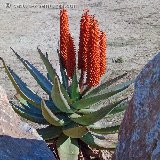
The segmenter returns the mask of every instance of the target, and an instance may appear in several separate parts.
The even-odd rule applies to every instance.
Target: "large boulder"
[[[160,53],[155,56],[153,60],[149,61],[149,62],[143,69],[136,79],[134,88],[135,88],[134,94],[132,99],[126,112],[120,128],[118,140],[119,142],[114,155],[113,159],[120,160],[160,160]]]
[[[3,90],[1,86],[0,87],[0,160],[51,160],[55,160],[55,158],[53,154],[48,148],[46,144],[38,134],[35,129],[31,127],[26,123],[22,122],[17,114],[16,115],[12,108],[9,104],[5,91]]]

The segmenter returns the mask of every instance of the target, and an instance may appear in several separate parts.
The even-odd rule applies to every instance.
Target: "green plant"
[[[120,124],[108,125],[104,126],[94,124],[108,115],[114,115],[125,110],[127,106],[126,98],[124,99],[115,101],[104,106],[103,101],[126,89],[134,81],[128,81],[114,87],[113,84],[125,76],[126,73],[115,78],[111,79],[100,85],[100,78],[104,73],[105,67],[104,56],[102,62],[93,60],[97,60],[99,52],[105,52],[105,48],[101,48],[101,50],[92,46],[96,46],[99,35],[96,39],[94,33],[99,33],[97,26],[97,22],[93,18],[89,32],[83,30],[86,29],[82,26],[80,41],[80,46],[86,49],[91,48],[90,52],[86,52],[87,56],[89,56],[92,66],[83,57],[84,51],[79,50],[79,57],[81,60],[78,67],[82,72],[79,78],[77,73],[74,55],[75,55],[74,44],[68,29],[66,18],[66,10],[63,9],[61,15],[61,21],[65,20],[66,22],[61,24],[61,30],[66,30],[66,32],[61,32],[60,43],[60,51],[57,50],[59,57],[61,76],[61,80],[49,60],[47,55],[44,55],[38,47],[37,50],[47,70],[47,77],[44,76],[36,67],[26,60],[22,58],[11,48],[17,57],[23,64],[41,87],[48,95],[48,99],[43,99],[33,92],[11,68],[6,65],[5,61],[1,58],[3,65],[8,76],[17,92],[17,98],[19,101],[19,106],[12,103],[13,110],[24,118],[36,123],[46,125],[46,128],[37,129],[38,132],[43,138],[52,148],[58,159],[66,160],[64,159],[77,160],[81,153],[85,158],[87,153],[91,155],[92,150],[93,148],[100,149],[111,149],[115,148],[116,144],[110,141],[107,141],[104,136],[98,136],[102,135],[114,133],[118,131]],[[89,38],[88,42],[84,44],[82,39],[85,34],[89,34],[88,38]],[[88,17],[88,11],[83,15],[82,19]],[[96,105],[102,105],[100,109],[96,110]],[[73,65],[68,65],[72,63],[70,57],[74,61]],[[88,76],[84,83],[85,77],[86,72]],[[106,47],[104,43],[99,43]],[[91,41],[93,37],[94,41]],[[99,68],[95,67],[99,65]],[[85,66],[81,66],[85,64]]]

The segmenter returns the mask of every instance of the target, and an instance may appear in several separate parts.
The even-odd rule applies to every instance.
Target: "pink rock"
[[[116,149],[113,159],[118,160],[160,160],[160,52],[143,68],[141,72],[136,79],[135,84],[135,89],[133,97],[126,112],[119,131],[119,136],[118,138],[119,142]]]

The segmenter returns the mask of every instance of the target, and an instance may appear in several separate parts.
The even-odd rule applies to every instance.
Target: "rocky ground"
[[[160,48],[159,43],[160,45],[160,14],[159,10],[160,4],[160,0],[111,0],[113,1],[105,0],[78,0],[56,1],[46,0],[45,2],[41,0],[0,0],[0,56],[3,57],[7,64],[13,68],[37,93],[42,93],[33,79],[29,75],[29,74],[15,57],[10,47],[12,47],[23,57],[29,60],[42,71],[45,72],[37,53],[36,47],[39,45],[43,52],[48,52],[50,58],[55,68],[58,63],[56,50],[58,45],[59,35],[59,5],[64,3],[67,7],[69,12],[70,30],[75,40],[77,49],[79,33],[79,23],[82,10],[86,8],[90,9],[91,14],[95,14],[95,15],[99,22],[101,29],[107,32],[108,45],[107,52],[107,57],[108,71],[118,74],[127,71],[130,73],[130,77],[135,77],[140,70],[147,62],[150,59],[158,52]],[[15,92],[5,73],[0,62],[0,84],[5,88],[10,99],[12,99]],[[120,63],[116,63],[120,58]]]

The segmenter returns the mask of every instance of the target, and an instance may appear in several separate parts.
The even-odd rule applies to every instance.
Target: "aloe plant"
[[[81,152],[84,157],[84,150],[86,152],[95,148],[100,150],[103,149],[115,149],[116,144],[97,135],[104,135],[118,132],[120,124],[118,124],[98,126],[95,123],[104,118],[108,115],[113,116],[117,113],[124,111],[127,106],[126,98],[104,105],[103,102],[104,101],[129,87],[129,85],[134,81],[129,81],[125,82],[120,85],[112,86],[112,84],[123,78],[126,74],[117,77],[109,80],[102,84],[97,84],[96,80],[91,81],[89,78],[85,84],[84,80],[84,71],[89,72],[89,70],[85,70],[81,67],[81,77],[76,76],[78,71],[74,65],[71,71],[67,62],[64,65],[64,54],[62,56],[63,44],[61,50],[56,50],[58,51],[61,75],[61,79],[57,74],[49,60],[47,55],[43,54],[41,50],[37,48],[40,56],[47,71],[47,77],[42,74],[35,66],[28,61],[24,59],[16,52],[11,48],[16,56],[35,79],[41,88],[50,96],[47,100],[40,97],[33,91],[22,80],[5,62],[1,57],[3,65],[8,76],[17,92],[16,98],[18,99],[19,105],[12,104],[14,111],[22,117],[36,123],[45,125],[46,127],[37,130],[39,133],[47,143],[52,144],[52,148],[57,155],[57,159],[66,160],[77,160]],[[101,109],[96,109],[96,105],[102,105]],[[88,66],[89,69],[93,70],[94,66]],[[93,75],[88,76],[93,78]],[[70,49],[68,54],[72,51]]]

